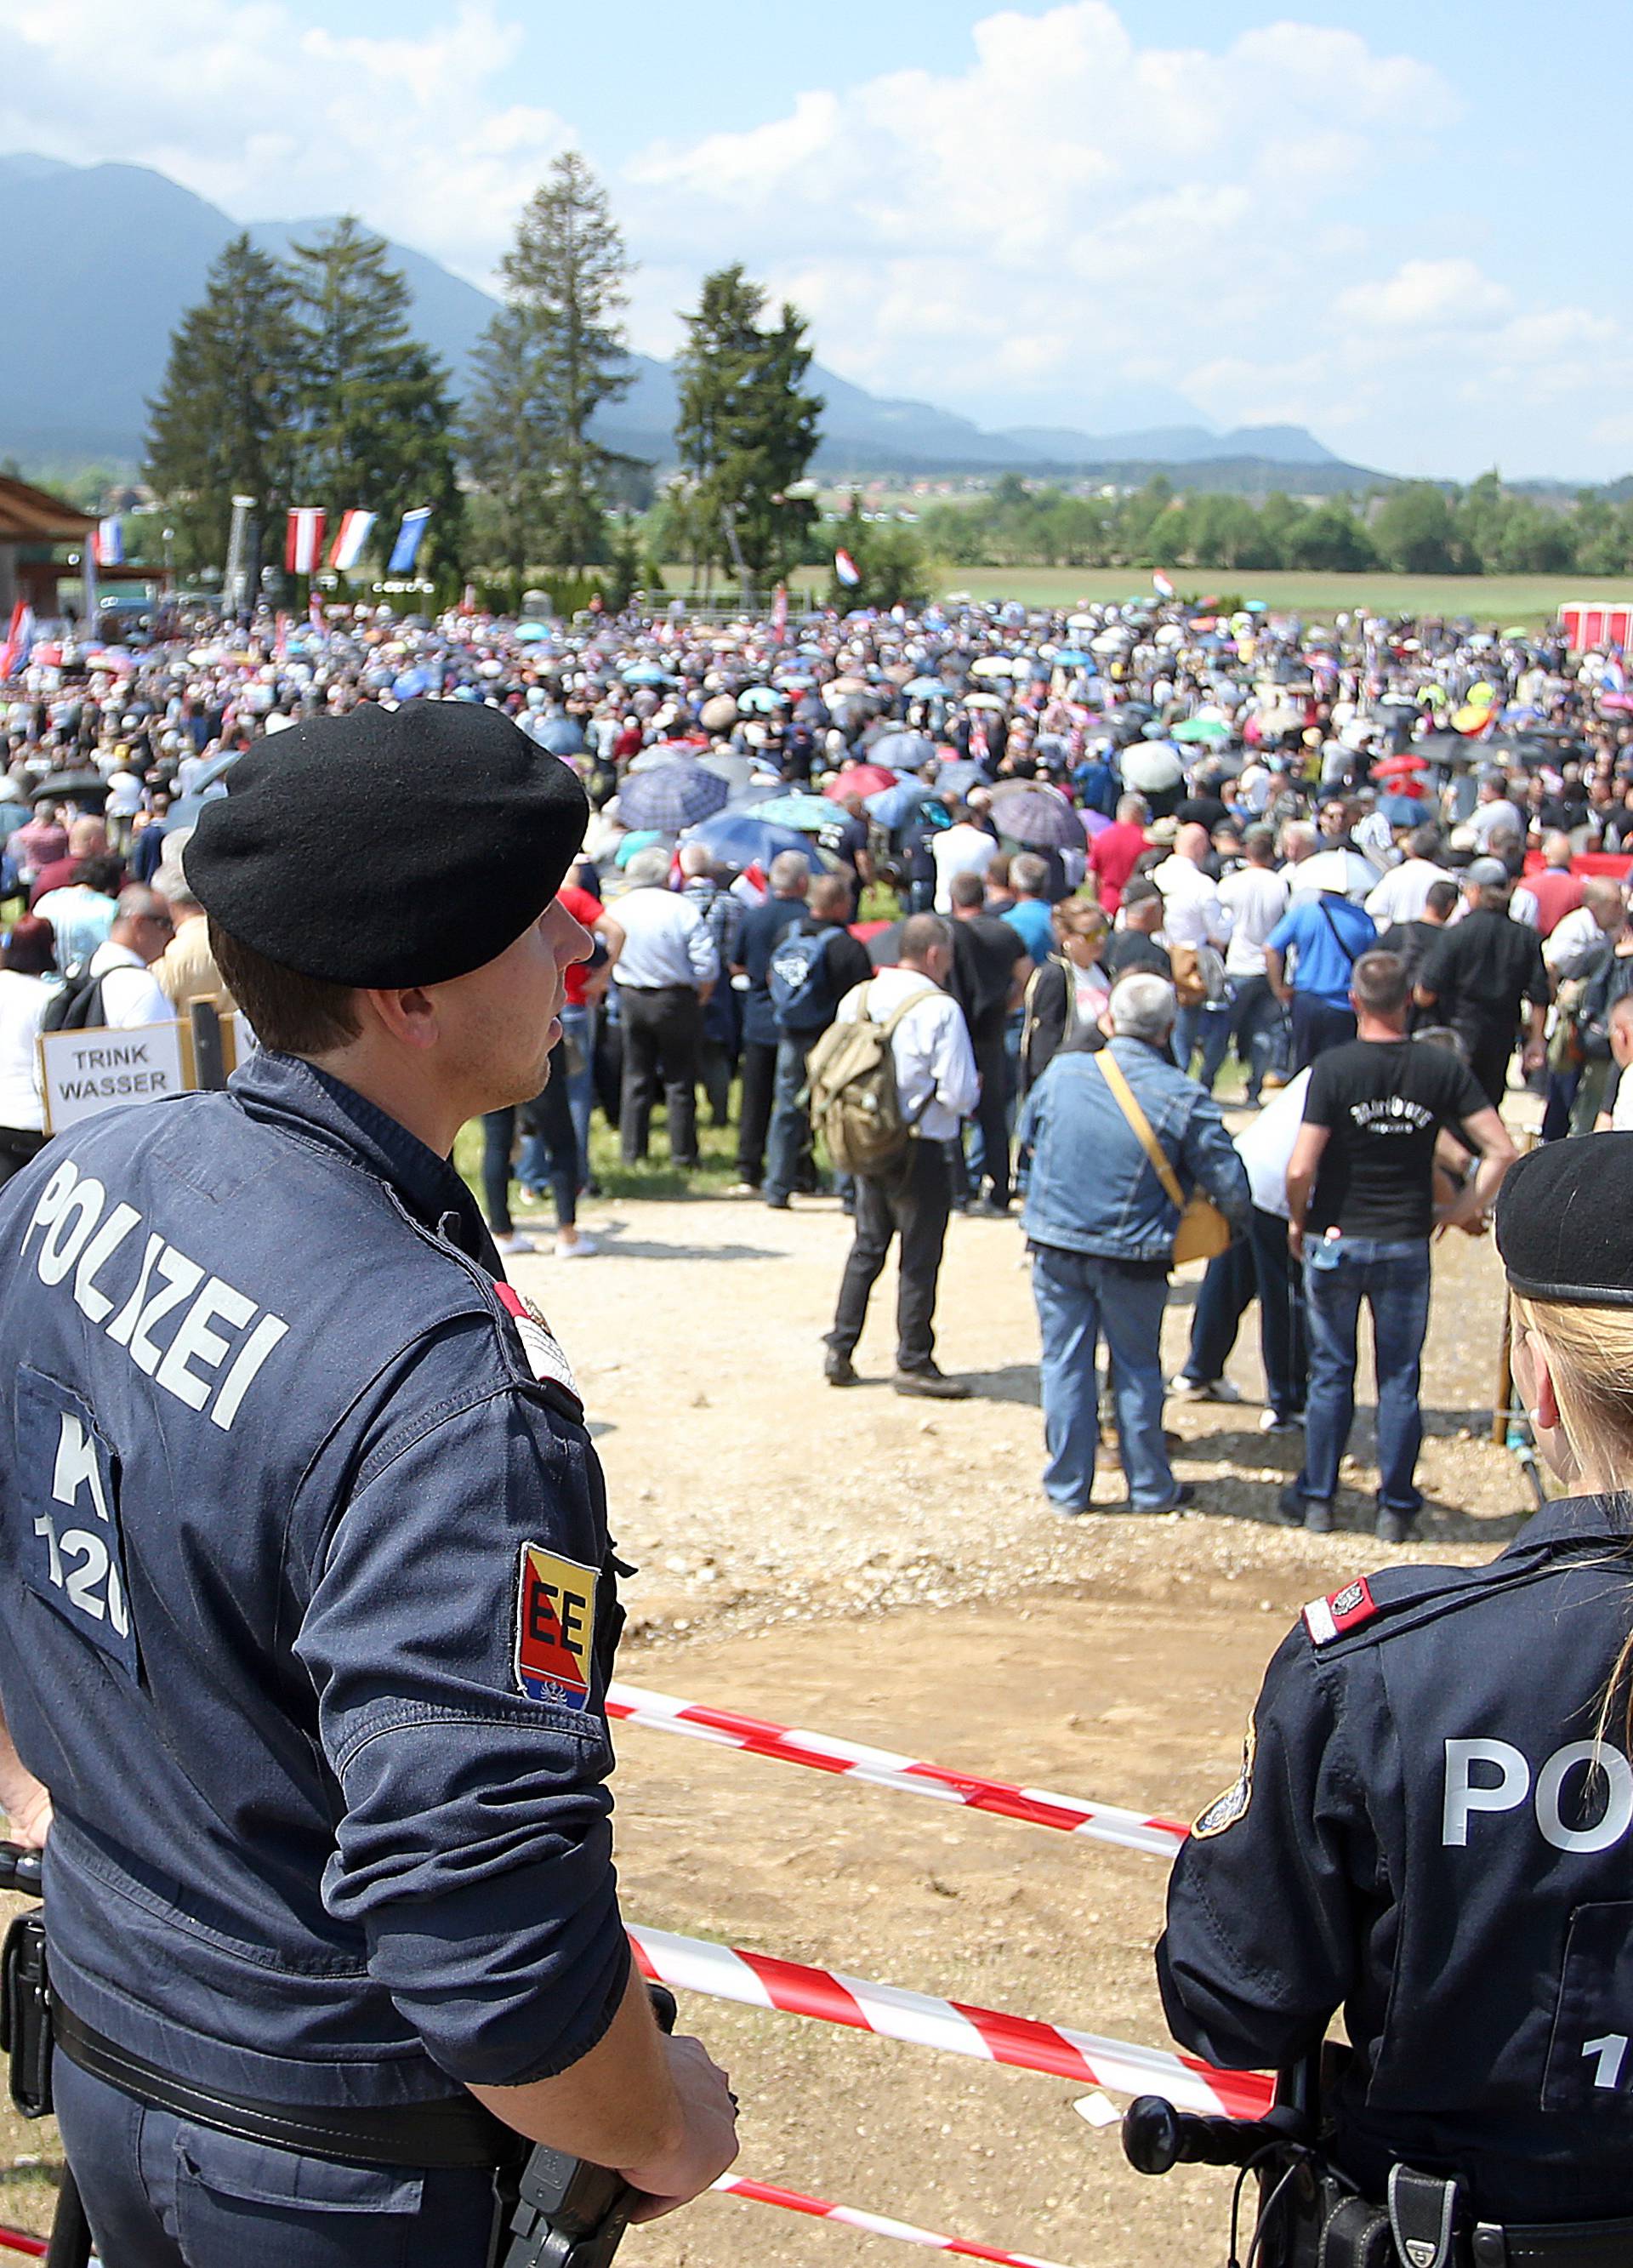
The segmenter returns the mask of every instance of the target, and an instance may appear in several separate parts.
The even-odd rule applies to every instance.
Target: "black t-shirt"
[[[1147,933],[1132,930],[1116,930],[1108,937],[1100,964],[1109,978],[1134,971],[1151,972],[1172,982],[1173,970],[1170,954]]]
[[[1491,1107],[1467,1065],[1448,1049],[1416,1042],[1357,1040],[1317,1057],[1305,1100],[1303,1123],[1328,1128],[1330,1138],[1321,1156],[1308,1210],[1307,1232],[1318,1237],[1335,1226],[1344,1235],[1394,1242],[1429,1238],[1433,1224],[1433,1155],[1437,1134],[1443,1125],[1457,1132],[1469,1119]]]
[[[1537,932],[1504,912],[1477,908],[1459,923],[1443,929],[1416,972],[1416,982],[1434,995],[1440,1017],[1476,1041],[1512,1034],[1516,1027],[1521,997],[1545,1006],[1551,993]]]
[[[1016,929],[1001,918],[978,913],[953,922],[953,959],[949,989],[963,1008],[973,1042],[987,1042],[1003,1035],[1017,961],[1026,957],[1026,946]]]

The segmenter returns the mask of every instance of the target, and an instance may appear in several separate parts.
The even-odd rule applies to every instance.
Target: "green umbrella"
[[[1184,743],[1217,742],[1230,740],[1232,732],[1231,726],[1221,719],[1191,718],[1174,727],[1169,736],[1173,740]]]
[[[807,833],[819,833],[833,826],[836,815],[833,802],[811,794],[793,793],[755,806],[753,816],[764,822]]]

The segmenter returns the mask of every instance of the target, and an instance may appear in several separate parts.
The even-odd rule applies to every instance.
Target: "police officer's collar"
[[[1625,1492],[1558,1498],[1548,1504],[1526,1523],[1508,1548],[1510,1553],[1556,1548],[1577,1543],[1605,1542],[1622,1545],[1633,1544],[1633,1498]]]
[[[504,1275],[500,1261],[472,1195],[452,1165],[359,1092],[304,1058],[272,1050],[256,1050],[228,1082],[233,1096],[253,1118],[288,1123],[305,1137],[342,1152],[389,1185],[423,1226],[451,1237],[460,1248],[495,1276]]]

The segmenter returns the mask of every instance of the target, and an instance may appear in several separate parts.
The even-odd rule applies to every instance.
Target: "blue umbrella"
[[[755,864],[766,870],[775,856],[789,850],[805,856],[813,874],[823,870],[819,853],[810,840],[788,828],[763,821],[755,809],[722,811],[688,830],[688,839],[702,843],[715,858],[740,870]]]
[[[908,681],[902,689],[907,696],[916,698],[937,697],[947,698],[950,689],[940,678],[927,676],[918,676]]]
[[[576,720],[567,718],[548,719],[538,733],[538,744],[559,758],[584,753],[586,745],[582,729]]]
[[[789,696],[782,691],[767,686],[755,685],[747,688],[737,696],[739,708],[764,712],[769,712],[785,704]]]
[[[904,731],[886,733],[865,747],[866,759],[896,770],[916,771],[935,756],[936,745],[926,734]]]
[[[894,833],[911,821],[924,817],[933,828],[946,828],[952,824],[951,814],[945,803],[916,780],[906,779],[896,787],[882,791],[866,799],[865,809],[888,832]]]
[[[636,663],[627,666],[620,673],[625,684],[637,686],[659,686],[673,682],[670,674],[652,663]]]
[[[937,789],[951,791],[960,795],[965,794],[971,786],[989,782],[989,775],[984,766],[974,760],[959,760],[942,766],[937,776]]]
[[[1093,658],[1085,651],[1074,648],[1065,648],[1056,652],[1053,658],[1053,666],[1058,667],[1095,667]]]
[[[679,762],[629,777],[619,793],[619,813],[625,824],[632,828],[654,828],[665,833],[678,833],[720,811],[730,799],[729,783],[694,763]]]
[[[802,832],[818,833],[832,826],[836,817],[834,804],[824,799],[800,792],[780,796],[758,806],[756,814],[769,824]]]
[[[518,643],[536,643],[548,639],[550,632],[548,625],[535,621],[522,621],[518,623],[513,634]]]

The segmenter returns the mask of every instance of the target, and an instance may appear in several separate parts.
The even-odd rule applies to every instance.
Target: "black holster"
[[[20,1915],[11,1923],[0,1955],[0,2051],[9,2058],[9,2085],[11,2102],[20,2115],[32,2120],[48,2114],[53,2107],[51,2083],[52,2035],[45,1927],[38,1911]]]

